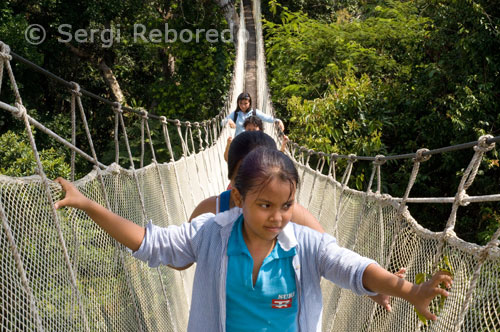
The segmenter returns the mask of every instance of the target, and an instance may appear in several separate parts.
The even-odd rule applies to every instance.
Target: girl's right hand
[[[235,127],[236,129],[236,125],[233,120],[229,119],[228,122],[229,126],[234,129]]]
[[[65,191],[65,198],[59,201],[54,204],[55,210],[65,206],[76,208],[84,210],[87,207],[90,200],[81,193],[78,190],[72,183],[63,178],[59,177],[54,181],[58,183],[62,186],[63,191]]]

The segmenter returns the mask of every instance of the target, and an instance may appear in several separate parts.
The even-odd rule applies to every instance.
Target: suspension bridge
[[[120,215],[144,226],[149,220],[160,226],[184,223],[196,205],[206,197],[220,193],[227,185],[227,167],[222,156],[230,129],[221,126],[221,119],[236,107],[236,96],[246,89],[256,96],[256,108],[273,115],[267,83],[259,1],[247,2],[240,9],[240,32],[232,80],[225,107],[215,118],[197,122],[181,121],[130,108],[102,98],[35,65],[19,56],[4,43],[0,43],[0,90],[4,81],[9,81],[16,103],[10,104],[0,100],[0,108],[23,123],[37,163],[37,175],[19,178],[0,175],[0,217],[2,225],[0,233],[0,331],[185,331],[188,317],[193,267],[182,272],[163,267],[152,269],[132,258],[129,252],[96,226],[82,211],[71,209],[56,211],[53,206],[62,195],[60,186],[45,175],[31,127],[46,134],[72,151],[73,181],[81,192]],[[470,204],[500,201],[500,195],[468,196],[467,192],[480,168],[483,156],[491,151],[500,138],[486,135],[474,142],[433,150],[422,149],[398,156],[363,156],[327,154],[289,143],[287,152],[296,163],[301,179],[297,200],[314,214],[326,231],[334,235],[341,245],[376,260],[387,269],[407,267],[407,279],[414,282],[417,273],[433,273],[445,259],[453,267],[454,285],[435,322],[425,324],[420,321],[410,304],[400,299],[393,299],[391,313],[366,298],[357,296],[328,282],[323,283],[323,331],[500,331],[500,271],[499,228],[485,246],[464,242],[454,232],[458,211]],[[61,92],[70,96],[73,134],[71,139],[65,139],[26,112],[11,63],[15,61],[23,63],[61,83]],[[432,156],[468,148],[474,152],[453,197],[413,198],[411,192],[421,164]],[[109,112],[114,115],[115,163],[104,165],[96,152],[86,117],[86,100],[93,98],[109,106]],[[381,170],[386,160],[409,159],[414,165],[403,197],[393,197],[382,192]],[[450,203],[450,214],[443,231],[433,232],[422,227],[410,214],[406,203]],[[135,165],[124,119],[124,112],[136,117],[141,127],[141,148],[140,165]],[[366,191],[350,189],[349,183],[355,162],[371,163],[373,169]],[[150,126],[157,123],[170,157],[170,162],[159,163],[156,159]],[[81,179],[74,179],[74,160],[77,153],[95,168]],[[78,125],[85,129],[89,149],[85,152],[76,142],[75,129]],[[126,169],[119,165],[119,141],[125,142],[130,167]],[[281,138],[275,128],[269,125],[266,129],[278,142]],[[174,156],[173,139],[181,144],[182,154]],[[348,161],[341,175],[337,162],[341,159]],[[248,28],[253,37],[247,42],[241,33]],[[144,149],[149,149],[152,159],[144,160]],[[313,155],[318,162],[313,166],[310,161]]]

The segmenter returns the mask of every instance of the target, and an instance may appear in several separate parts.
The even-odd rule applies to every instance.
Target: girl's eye
[[[288,210],[292,205],[292,203],[288,203],[284,205],[283,204],[283,209],[286,210]]]
[[[269,208],[270,204],[266,204],[264,203],[259,205],[261,206],[259,207],[265,208]]]

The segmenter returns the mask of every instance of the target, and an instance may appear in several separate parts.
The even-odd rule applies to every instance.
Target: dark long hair
[[[238,165],[243,159],[246,155],[257,147],[264,146],[268,148],[277,150],[276,143],[270,136],[261,131],[245,131],[240,134],[233,139],[230,146],[228,153],[228,177],[230,180],[236,175],[235,172]]]
[[[294,192],[298,185],[299,178],[298,173],[292,160],[283,153],[275,149],[271,149],[264,147],[258,147],[249,153],[243,160],[236,176],[234,186],[240,193],[244,199],[246,194],[253,191],[260,190],[273,179],[277,178],[281,181],[290,183],[290,196]]]
[[[233,122],[237,123],[236,122],[237,116],[238,114],[241,110],[239,106],[239,102],[242,100],[249,100],[250,104],[249,108],[251,111],[252,107],[252,100],[250,94],[246,92],[242,92],[237,98],[237,106],[235,111],[234,114]]]
[[[251,124],[258,128],[259,128],[260,132],[264,130],[262,121],[259,117],[255,115],[252,115],[245,119],[245,120],[243,124],[243,128],[246,128],[247,126],[247,125]]]

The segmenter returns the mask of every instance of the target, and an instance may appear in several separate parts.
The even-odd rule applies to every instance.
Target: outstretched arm
[[[59,177],[54,181],[60,184],[66,193],[65,198],[55,203],[55,208],[58,209],[65,206],[81,209],[104,230],[111,236],[119,242],[134,251],[138,250],[145,236],[145,228],[138,225],[112,212],[81,194],[75,186],[71,182]]]
[[[378,294],[374,296],[368,296],[369,298],[381,306],[386,310],[391,313],[392,309],[390,302],[391,302],[391,297],[387,295],[382,294]],[[397,272],[393,274],[397,276],[397,277],[402,278],[404,279],[406,271],[406,268],[399,268],[401,269]]]
[[[436,296],[441,295],[447,297],[448,293],[445,289],[438,287],[443,283],[447,289],[452,286],[452,277],[448,274],[444,272],[437,272],[431,279],[424,283],[417,285],[407,281],[389,272],[375,264],[370,264],[365,270],[363,276],[363,283],[364,287],[374,292],[381,294],[385,294],[402,298],[414,305],[417,311],[428,319],[433,320],[437,319],[436,315],[432,314],[429,310],[430,303]]]

